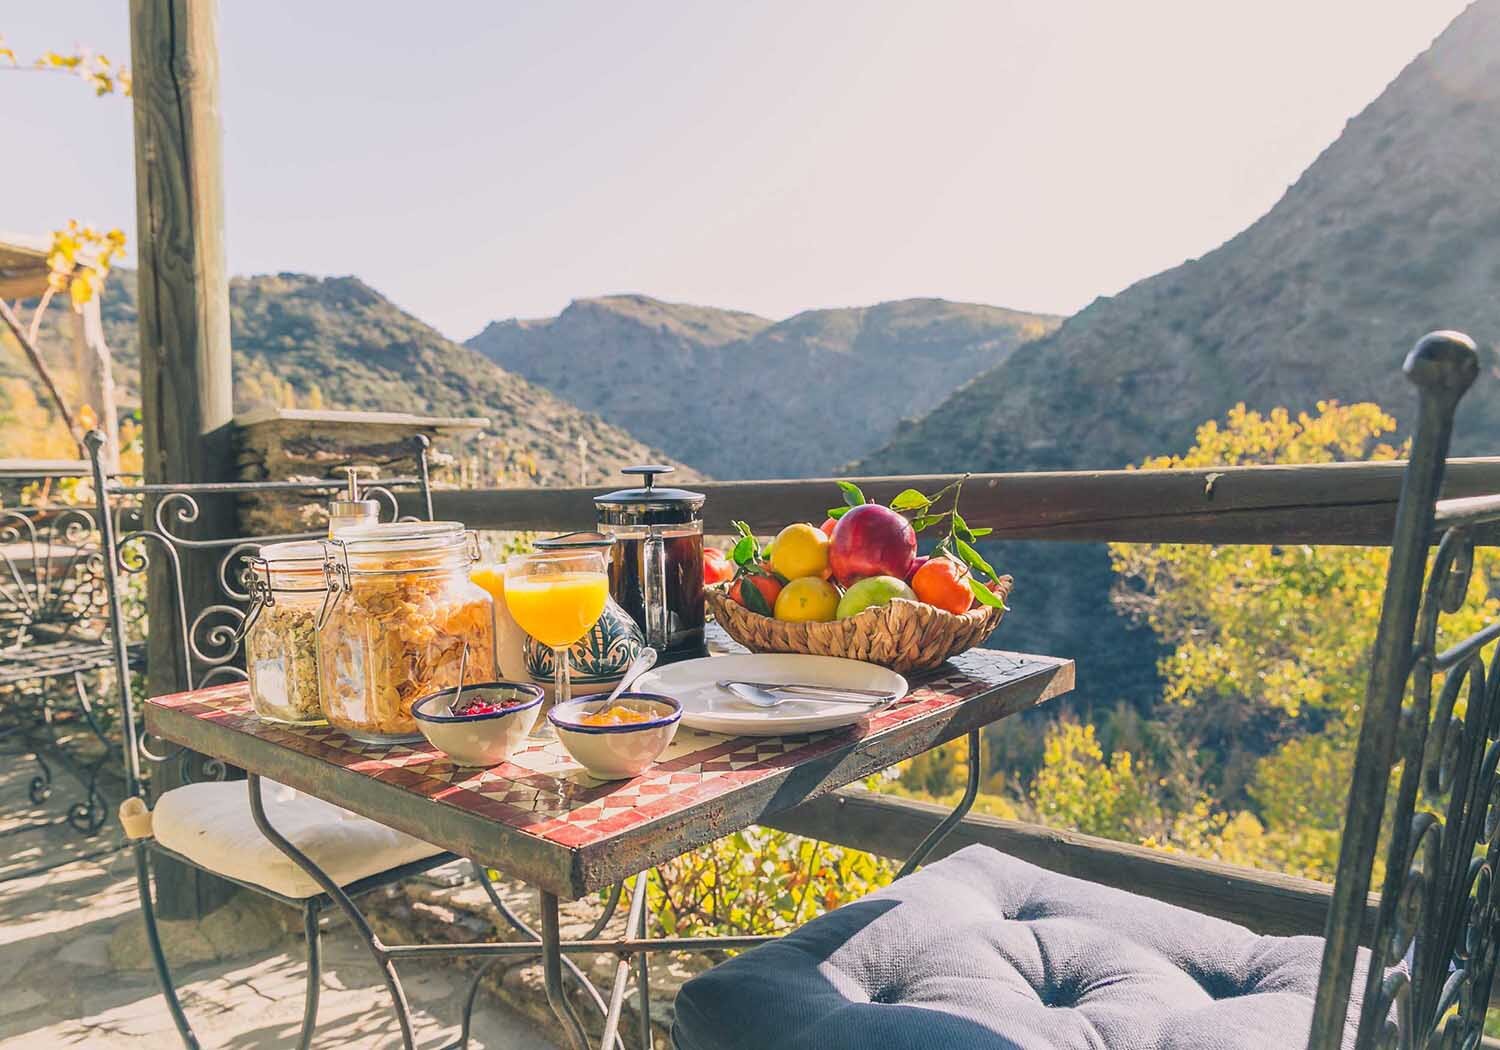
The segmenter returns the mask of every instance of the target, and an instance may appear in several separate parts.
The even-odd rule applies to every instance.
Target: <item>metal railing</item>
[[[1407,463],[1385,461],[1192,469],[970,474],[963,489],[964,515],[971,526],[995,529],[989,540],[1025,540],[1070,543],[1131,542],[1214,544],[1311,544],[1389,546]],[[942,853],[979,841],[1053,870],[1188,906],[1194,910],[1271,934],[1322,934],[1332,887],[1323,883],[1016,821],[969,815],[944,845]],[[901,857],[942,819],[944,808],[848,788],[778,816],[775,827],[889,857]],[[558,532],[595,527],[594,488],[433,490],[434,513],[479,529]],[[694,483],[691,487],[706,494],[705,530],[728,534],[737,519],[764,533],[796,520],[817,520],[839,500],[832,478]],[[1442,495],[1451,500],[1473,499],[1500,491],[1500,457],[1455,458],[1448,462]],[[935,492],[959,475],[850,478],[872,499],[886,502],[905,487]],[[1500,528],[1488,525],[1475,533],[1479,543],[1500,544]],[[1378,902],[1371,896],[1366,933]]]

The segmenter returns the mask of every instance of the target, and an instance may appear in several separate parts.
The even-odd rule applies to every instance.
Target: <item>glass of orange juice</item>
[[[595,550],[542,551],[513,557],[505,564],[504,601],[513,618],[526,633],[553,650],[554,676],[554,705],[571,699],[569,648],[588,633],[601,617],[608,597],[608,580],[603,552]]]

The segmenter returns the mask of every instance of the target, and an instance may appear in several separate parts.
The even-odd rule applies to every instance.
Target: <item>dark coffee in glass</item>
[[[666,643],[661,652],[661,660],[691,658],[706,655],[704,631],[705,613],[703,571],[702,534],[696,529],[657,526],[664,563],[664,591]],[[645,583],[651,553],[645,528],[616,527],[610,563],[610,591],[615,600],[649,633]]]

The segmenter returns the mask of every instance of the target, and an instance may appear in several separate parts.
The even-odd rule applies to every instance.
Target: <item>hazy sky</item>
[[[573,298],[625,290],[782,316],[804,309],[927,295],[1063,313],[1216,246],[1264,212],[1321,150],[1465,4],[1460,0],[1026,0],[1022,2],[683,2],[221,0],[228,255],[234,272],[355,273],[449,335],[464,339],[494,317],[551,315]],[[71,216],[134,233],[130,106],[63,77],[0,72],[0,230],[43,233]],[[22,59],[81,42],[116,58],[129,54],[125,0],[0,0],[0,30]]]

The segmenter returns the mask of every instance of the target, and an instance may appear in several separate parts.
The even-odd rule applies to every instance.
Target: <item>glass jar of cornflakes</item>
[[[301,542],[266,544],[249,562],[249,591],[252,601],[246,616],[244,635],[245,662],[253,708],[259,717],[273,721],[297,724],[321,724],[325,720],[320,702],[316,650],[317,622],[328,593],[324,567],[325,555],[321,542]]]
[[[493,603],[489,594],[469,580],[468,567],[477,557],[477,541],[457,522],[412,522],[350,528],[326,542],[330,601],[317,635],[321,704],[330,725],[363,742],[384,742],[422,739],[410,709],[415,699],[458,685],[461,663],[467,684],[494,681]]]

